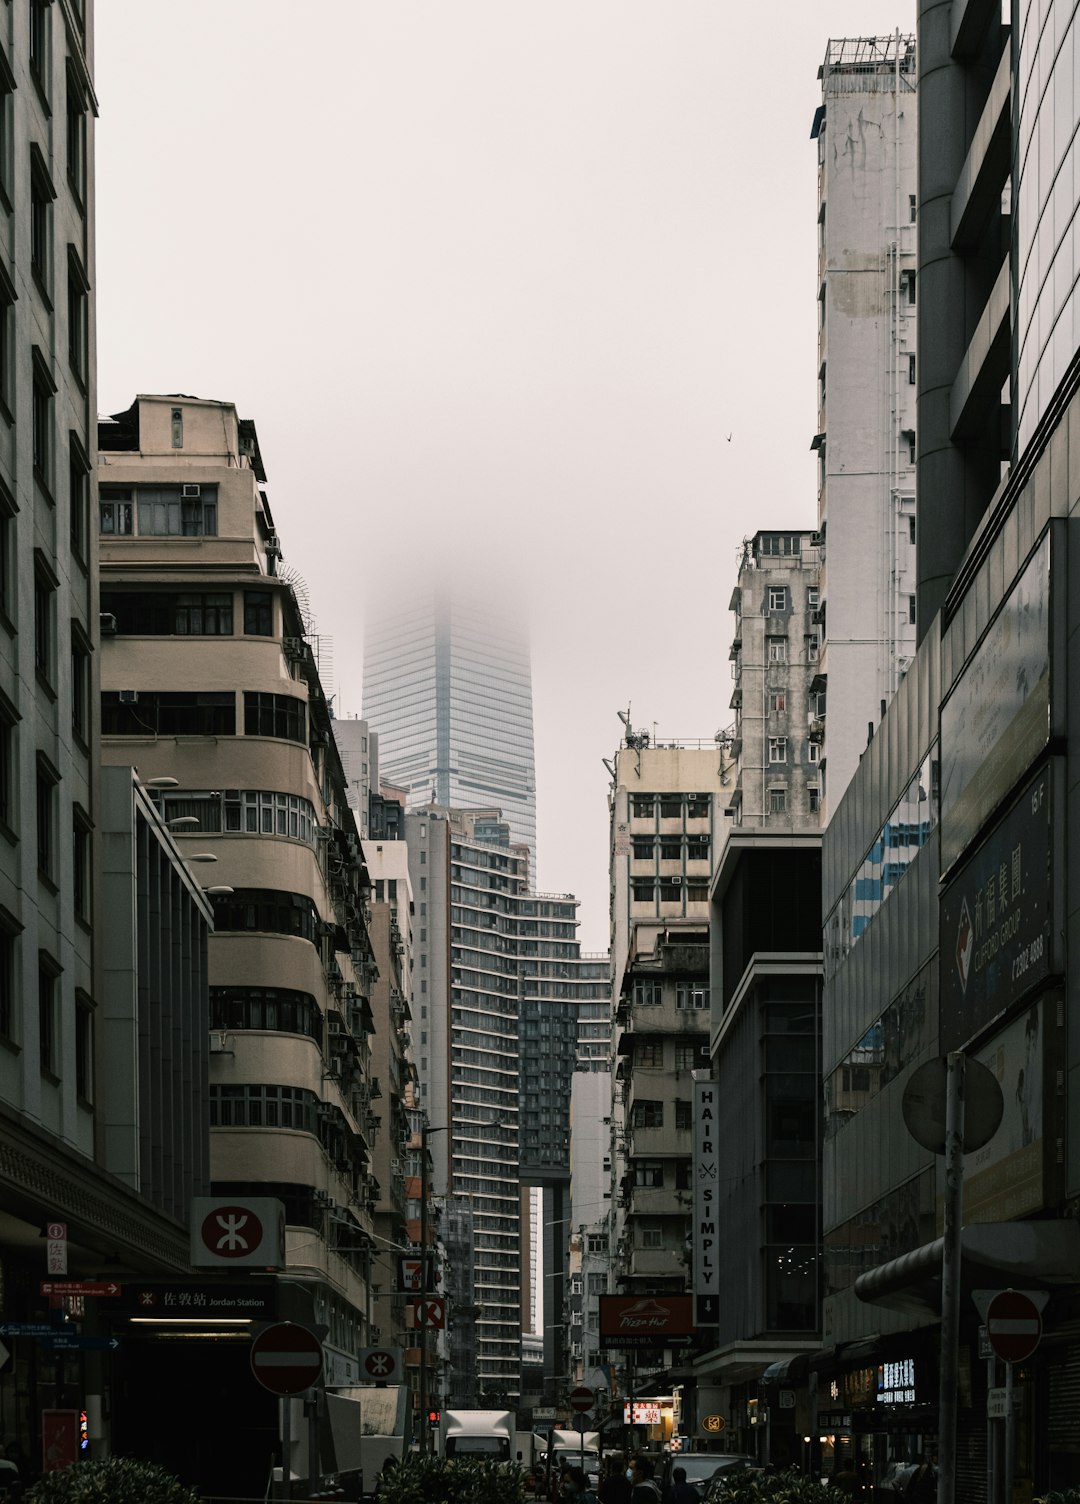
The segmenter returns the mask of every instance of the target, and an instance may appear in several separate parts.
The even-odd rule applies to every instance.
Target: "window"
[[[652,837],[634,837],[632,841],[632,856],[634,861],[651,860],[654,853],[654,843]]]
[[[697,1054],[697,1047],[691,1044],[681,1043],[675,1043],[675,1067],[676,1071],[696,1068],[700,1064]]]
[[[89,465],[80,441],[74,432],[69,437],[69,525],[70,545],[73,555],[85,564],[89,556]]]
[[[680,903],[682,896],[681,879],[675,876],[670,877],[661,877],[659,885],[659,896],[661,903]]]
[[[655,899],[655,883],[653,879],[643,879],[634,877],[632,881],[632,902],[637,903],[653,903]]]
[[[807,790],[809,809],[811,813],[817,813],[820,809],[820,790],[818,786],[814,785],[809,785]]]
[[[768,590],[768,608],[770,612],[786,610],[787,602],[787,591],[785,586],[770,586]]]
[[[787,663],[787,637],[771,637],[767,637],[767,662],[772,663]]]
[[[230,592],[180,594],[175,597],[174,635],[231,635],[233,630],[233,598]]]
[[[710,798],[708,794],[695,793],[687,795],[687,819],[694,819],[708,818],[710,813]]]
[[[6,910],[0,909],[0,1036],[9,1041],[15,1040],[16,961],[17,945],[17,936],[22,927]]]
[[[821,749],[820,742],[812,741],[808,743],[808,761],[812,764],[820,763],[820,753]]]
[[[80,624],[75,618],[71,620],[72,731],[75,736],[82,744],[87,745],[90,739],[90,723],[89,712],[91,645]]]
[[[908,358],[908,383],[912,385],[916,384],[916,358],[914,353],[909,353]]]
[[[88,997],[81,992],[76,994],[75,1031],[75,1072],[77,1097],[89,1106],[93,1100],[93,1006]]]
[[[817,662],[819,656],[820,644],[820,640],[817,634],[809,634],[806,638],[806,656],[807,662],[812,663]]]
[[[43,950],[39,953],[38,986],[39,1065],[42,1072],[55,1077],[57,1073],[58,1061],[56,1019],[59,968]]]
[[[74,247],[68,246],[67,310],[68,320],[68,352],[71,368],[81,386],[85,386],[87,372],[88,350],[88,301],[89,285]]]
[[[916,595],[910,594],[907,599],[907,620],[909,624],[915,624],[916,620]]]
[[[917,196],[912,193],[909,197],[909,221],[915,224],[917,217]]]
[[[0,477],[0,617],[14,630],[11,620],[17,598],[16,581],[15,519],[18,509],[13,497]]]
[[[692,1165],[689,1159],[682,1159],[675,1162],[675,1189],[684,1191],[693,1189],[692,1170]]]
[[[787,812],[787,789],[780,787],[775,787],[768,790],[769,814],[782,814]]]
[[[680,837],[665,837],[660,840],[660,859],[666,861],[680,861],[682,857],[682,841]]]
[[[49,22],[50,0],[29,0],[29,59],[30,67],[39,86],[44,92],[48,77],[49,67]]]
[[[15,782],[16,745],[16,727],[18,715],[5,697],[0,697],[0,824],[7,832],[13,830],[17,808]]]
[[[46,304],[51,308],[51,250],[52,204],[56,197],[42,154],[36,144],[31,147],[30,204],[31,269]]]
[[[41,550],[35,550],[34,606],[35,656],[35,667],[39,676],[47,685],[52,686],[55,678],[56,600],[57,580]]]
[[[237,985],[210,987],[210,1027],[217,1029],[252,1029],[291,1033],[312,1037],[321,1042],[323,1035],[323,1019],[312,994],[292,989]]]
[[[133,534],[133,515],[134,511],[133,494],[131,488],[104,486],[100,487],[100,523],[99,530],[102,536],[117,535],[129,536]]]
[[[86,167],[86,104],[81,85],[69,72],[67,80],[66,101],[66,148],[68,181],[76,200],[81,208],[85,199]]]
[[[769,693],[769,708],[771,712],[780,713],[785,711],[786,699],[785,692],[781,691]]]
[[[658,1222],[641,1223],[640,1234],[640,1246],[644,1249],[663,1249],[663,1224]]]
[[[217,487],[194,484],[179,486],[139,486],[137,494],[138,532],[144,536],[173,536],[196,537],[217,535]]]
[[[693,1106],[690,1101],[682,1100],[675,1100],[675,1127],[677,1131],[690,1131],[693,1127]]]
[[[104,735],[148,736],[163,735],[219,736],[236,734],[236,706],[233,692],[162,692],[125,691],[123,701],[118,691],[104,691],[101,697],[101,730]]]
[[[250,736],[263,736],[278,737],[302,743],[306,740],[306,709],[305,702],[295,697],[261,692],[246,692],[244,694],[244,734]]]
[[[317,945],[320,926],[314,903],[305,895],[279,890],[238,889],[231,894],[218,896],[214,899],[215,923],[217,931],[262,932],[296,936]]]
[[[271,592],[260,590],[244,590],[244,635],[273,636],[273,605]]]
[[[183,414],[183,408],[172,408],[171,413],[171,444],[174,449],[182,448],[184,443]]]
[[[910,306],[914,306],[916,302],[916,285],[917,275],[915,271],[908,271],[904,276],[907,302]]]
[[[634,1103],[632,1111],[632,1126],[636,1128],[663,1128],[663,1102],[650,1100],[639,1100]]]
[[[914,430],[901,430],[901,439],[906,444],[908,455],[908,463],[912,465],[916,464],[916,434]]]
[[[56,387],[38,349],[34,346],[31,403],[32,453],[34,476],[47,492],[51,492],[54,441],[53,434],[53,403]]]
[[[59,780],[55,771],[43,756],[39,753],[36,780],[36,807],[37,863],[39,876],[52,883],[55,875],[57,855],[56,848],[56,813],[57,791]]]
[[[17,293],[4,267],[0,263],[0,406],[7,421],[12,422],[14,370],[14,328]],[[0,93],[0,108],[4,98]],[[2,87],[2,74],[0,74],[0,87]]]
[[[636,1160],[633,1165],[633,1182],[636,1187],[643,1187],[662,1188],[664,1184],[664,1164],[662,1160]]]
[[[662,984],[657,981],[639,981],[633,983],[632,1003],[634,1007],[643,1006],[660,1006],[662,1002]]]
[[[78,805],[73,805],[72,817],[73,823],[73,855],[72,886],[74,911],[77,918],[89,924],[91,916],[91,828],[88,816]]]
[[[781,764],[787,762],[787,737],[769,737],[768,742],[768,760],[770,764]]]
[[[709,1008],[709,989],[707,985],[689,982],[681,982],[677,984],[676,1001],[678,1009],[706,1010]]]
[[[660,819],[678,819],[682,817],[683,801],[681,795],[675,794],[660,795],[659,809]]]
[[[653,818],[655,811],[655,802],[653,794],[635,795],[631,797],[631,811],[633,818]]]
[[[820,589],[813,587],[807,591],[807,600],[808,608],[815,609],[819,606],[820,600]]]
[[[708,860],[710,853],[710,841],[708,836],[690,835],[687,839],[687,860],[692,861]]]
[[[911,546],[915,546],[916,540],[916,516],[913,514],[908,516],[908,541]]]
[[[662,1068],[664,1063],[663,1058],[663,1041],[656,1039],[636,1039],[634,1043],[634,1053],[633,1057],[635,1067],[650,1068]]]

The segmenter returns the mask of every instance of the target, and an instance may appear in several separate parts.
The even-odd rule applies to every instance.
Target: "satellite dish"
[[[939,1057],[923,1064],[909,1078],[902,1098],[902,1113],[909,1132],[919,1145],[936,1154],[944,1154],[948,1068],[946,1057]],[[982,1063],[970,1057],[965,1060],[963,1153],[970,1153],[980,1149],[992,1139],[1002,1120],[1004,1104],[1001,1088],[994,1074]]]

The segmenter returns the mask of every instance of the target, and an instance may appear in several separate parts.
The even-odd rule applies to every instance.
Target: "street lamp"
[[[425,1456],[429,1449],[429,1407],[427,1391],[428,1368],[426,1310],[429,1277],[428,1220],[429,1173],[428,1166],[428,1138],[430,1134],[450,1131],[448,1125],[431,1127],[424,1118],[421,1123],[421,1197],[420,1220],[421,1269],[420,1278],[421,1291],[419,1300],[420,1320],[419,1328],[420,1342],[420,1453]]]

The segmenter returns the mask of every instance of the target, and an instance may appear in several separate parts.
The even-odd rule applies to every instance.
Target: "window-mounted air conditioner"
[[[121,689],[118,693],[118,698],[120,703],[134,704],[138,702],[139,696],[139,692],[134,689]]]
[[[268,555],[279,555],[281,552],[280,540],[276,533],[272,533],[267,536],[265,544],[265,550]]]
[[[201,484],[184,483],[181,487],[181,493],[182,499],[197,499],[201,497]]]

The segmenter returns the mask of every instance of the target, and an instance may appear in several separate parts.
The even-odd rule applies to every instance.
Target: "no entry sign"
[[[595,1395],[591,1388],[584,1386],[578,1386],[571,1391],[569,1397],[570,1408],[577,1413],[584,1413],[593,1409],[595,1402]]]
[[[1024,1362],[1036,1350],[1042,1334],[1042,1322],[1039,1308],[1027,1294],[1021,1291],[1007,1290],[994,1295],[986,1310],[987,1339],[997,1356],[1008,1363]]]
[[[304,1326],[288,1322],[276,1324],[265,1329],[252,1341],[250,1359],[253,1375],[263,1387],[276,1396],[288,1396],[302,1393],[318,1380],[323,1367],[323,1350],[318,1338]]]

